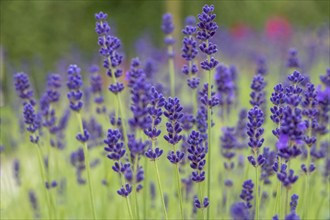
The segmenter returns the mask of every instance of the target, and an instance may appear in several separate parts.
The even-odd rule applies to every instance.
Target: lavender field
[[[80,48],[66,51],[63,58],[53,61],[56,65],[53,69],[41,68],[44,64],[39,60],[19,63],[9,62],[8,56],[14,52],[1,45],[0,49],[1,71],[0,77],[1,131],[0,153],[1,158],[0,219],[203,219],[264,220],[330,219],[330,122],[330,44],[329,17],[320,24],[307,27],[295,26],[283,17],[269,18],[262,32],[242,23],[229,28],[221,23],[221,16],[227,12],[211,4],[204,4],[197,12],[179,20],[171,10],[149,20],[159,20],[160,45],[155,44],[152,39],[155,35],[146,32],[141,36],[134,36],[134,46],[125,46],[120,37],[128,33],[120,33],[111,7],[84,15],[95,22],[93,29],[86,25],[83,32],[91,35],[94,53],[86,55]],[[49,40],[49,54],[54,48],[51,44],[55,37]],[[74,19],[65,22],[75,23]]]

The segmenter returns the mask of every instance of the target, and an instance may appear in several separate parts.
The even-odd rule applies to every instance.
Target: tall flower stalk
[[[53,212],[51,202],[51,198],[48,190],[46,186],[48,182],[46,177],[46,173],[43,161],[43,158],[40,144],[39,143],[39,137],[36,133],[36,132],[40,127],[40,122],[36,113],[34,107],[30,102],[26,102],[24,105],[23,115],[24,117],[24,122],[26,126],[26,130],[30,133],[30,140],[36,147],[38,158],[40,175],[42,179],[43,182],[42,187],[44,190],[44,194],[46,198],[46,200],[48,211],[48,216],[51,220],[53,217]]]
[[[304,93],[304,99],[302,103],[303,110],[302,111],[302,115],[305,116],[305,122],[306,130],[304,138],[304,141],[307,146],[307,165],[302,164],[302,169],[306,175],[306,187],[305,192],[306,197],[308,197],[310,193],[310,177],[311,173],[315,170],[315,166],[311,160],[311,149],[316,143],[317,139],[315,135],[317,130],[318,124],[317,120],[318,110],[317,92],[313,84],[308,83],[306,87],[306,91]],[[308,199],[305,199],[304,207],[308,207],[309,203]],[[304,208],[303,218],[307,218],[307,212]]]
[[[91,178],[89,154],[88,151],[87,142],[89,138],[89,134],[87,130],[83,128],[83,124],[82,117],[80,111],[83,106],[82,98],[83,94],[81,90],[83,83],[82,78],[80,73],[81,69],[76,65],[70,65],[68,69],[68,77],[67,86],[69,90],[67,96],[69,100],[71,110],[75,112],[80,129],[80,133],[76,137],[78,141],[80,141],[83,145],[83,149],[85,157],[85,166],[87,170],[87,174],[89,190],[90,201],[92,210],[93,219],[96,219],[96,214],[94,202],[94,197],[93,186]]]
[[[146,80],[146,76],[144,71],[141,67],[140,62],[138,58],[133,58],[131,62],[130,70],[126,74],[128,78],[128,87],[130,88],[131,98],[131,104],[130,109],[132,112],[132,118],[129,119],[128,122],[131,128],[133,128],[136,134],[137,138],[142,138],[142,133],[144,129],[150,126],[151,120],[147,117],[148,113],[147,107],[149,102],[149,98],[148,93],[151,86]],[[143,217],[145,220],[147,209],[147,191],[145,188],[143,199],[144,208]],[[132,157],[134,166],[134,170],[138,170],[138,166],[139,156],[137,157]],[[147,172],[148,161],[145,157],[144,166],[144,172]],[[137,216],[138,214],[138,201],[136,197],[136,204]],[[130,140],[133,138],[129,138],[128,142],[131,152],[131,156],[133,152],[134,153],[130,147]],[[145,178],[145,185],[146,187],[148,182]],[[149,176],[145,174],[146,178]],[[133,188],[138,187],[137,185]]]
[[[249,137],[249,142],[248,144],[252,151],[253,155],[249,156],[248,155],[248,159],[251,164],[251,165],[255,167],[255,191],[256,207],[255,205],[256,213],[255,218],[259,220],[259,167],[263,165],[265,161],[265,159],[261,153],[260,155],[260,149],[263,144],[264,140],[262,137],[264,130],[262,127],[264,120],[264,116],[262,110],[255,106],[255,107],[251,109],[248,113],[248,118],[249,122],[247,124],[247,133]]]
[[[117,194],[125,198],[130,219],[134,219],[134,218],[129,198],[129,196],[132,191],[132,187],[130,183],[127,182],[129,182],[133,179],[133,175],[130,163],[123,163],[123,158],[126,152],[124,145],[125,144],[121,141],[122,137],[122,136],[121,132],[117,129],[109,129],[108,132],[107,137],[104,141],[104,142],[107,146],[103,149],[108,153],[107,157],[111,160],[115,161],[113,166],[112,167],[113,170],[119,175],[121,183],[121,187],[118,191],[117,189]]]
[[[204,219],[204,214],[203,210],[209,206],[209,201],[208,197],[204,197],[204,194],[202,190],[202,184],[205,179],[205,173],[204,169],[206,162],[205,158],[206,156],[207,151],[201,134],[197,131],[193,130],[189,136],[187,141],[188,145],[188,158],[190,161],[190,167],[194,170],[191,177],[192,181],[197,183],[198,193],[194,198],[194,206],[195,208],[200,210],[201,217],[199,218]]]
[[[115,95],[117,103],[119,108],[119,113],[116,109],[115,117],[121,117],[122,123],[123,137],[126,148],[128,147],[127,140],[127,133],[125,117],[122,104],[122,100],[120,94],[124,88],[124,84],[118,81],[118,78],[122,76],[122,71],[119,67],[123,60],[123,56],[118,53],[118,49],[120,48],[121,44],[120,39],[114,36],[110,35],[110,26],[106,20],[108,16],[106,13],[100,12],[95,15],[97,21],[95,30],[98,35],[98,44],[100,47],[99,54],[104,57],[103,63],[103,67],[107,70],[107,75],[112,78],[113,82],[109,87],[109,91]]]
[[[170,162],[176,166],[176,170],[177,188],[180,205],[180,210],[181,218],[184,219],[183,206],[181,187],[181,182],[178,163],[180,163],[184,157],[184,153],[181,151],[176,149],[176,144],[178,144],[182,139],[181,131],[183,130],[180,121],[182,119],[183,115],[182,111],[183,109],[178,98],[170,98],[165,102],[165,106],[164,116],[169,120],[166,124],[166,128],[168,133],[164,137],[167,142],[172,145],[172,151],[169,152],[167,157]]]
[[[193,114],[196,115],[197,113],[197,87],[199,86],[200,80],[196,75],[198,71],[198,68],[194,61],[198,53],[197,44],[197,40],[196,42],[195,36],[197,29],[195,26],[187,25],[182,31],[182,32],[185,36],[183,39],[182,53],[182,57],[188,62],[182,68],[182,73],[189,76],[188,80],[187,78],[187,83],[190,88],[193,89]]]
[[[148,118],[149,118],[151,122],[150,126],[145,129],[144,128],[144,133],[150,138],[151,142],[151,147],[145,152],[145,156],[151,160],[154,164],[157,178],[158,186],[160,193],[161,200],[163,208],[164,216],[166,220],[168,219],[165,202],[159,172],[157,161],[159,157],[163,154],[163,150],[158,147],[157,144],[157,138],[161,133],[161,129],[160,131],[157,127],[161,122],[162,118],[161,117],[163,113],[162,108],[163,107],[165,103],[165,99],[162,94],[162,93],[157,92],[157,90],[153,87],[151,87],[150,92],[150,102],[148,108],[147,106],[148,112]]]
[[[173,26],[172,15],[169,13],[167,13],[163,15],[162,24],[161,28],[164,33],[166,36],[164,40],[164,42],[167,46],[168,66],[169,70],[170,82],[170,93],[173,98],[175,95],[175,72],[174,59],[174,55],[175,55],[173,46],[175,42],[174,38],[173,38],[172,34],[174,30],[174,24]]]
[[[214,35],[218,27],[215,21],[214,21],[216,16],[213,12],[215,7],[212,5],[205,5],[202,10],[202,13],[198,15],[199,23],[197,24],[198,28],[197,37],[201,42],[199,46],[200,50],[206,55],[206,60],[201,62],[201,68],[208,72],[208,92],[207,99],[210,100],[211,98],[212,81],[213,79],[212,75],[213,69],[217,66],[218,62],[212,55],[217,52],[217,45],[209,41]],[[212,143],[211,142],[212,138],[211,127],[211,121],[212,105],[209,105],[207,110],[208,110],[207,120],[208,122],[208,178],[207,182],[208,188],[208,197],[211,201],[211,155],[212,155],[211,151],[211,147]],[[210,219],[210,208],[207,211],[207,219]]]

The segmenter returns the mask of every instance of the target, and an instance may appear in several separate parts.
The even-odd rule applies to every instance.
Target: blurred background
[[[101,10],[109,14],[109,21],[113,32],[122,40],[125,57],[130,58],[137,55],[137,49],[139,41],[143,41],[158,48],[163,48],[163,34],[160,29],[162,14],[169,11],[173,14],[176,27],[177,46],[176,50],[179,51],[181,47],[181,29],[184,25],[184,18],[189,15],[197,16],[205,2],[215,5],[217,17],[217,21],[220,26],[220,32],[226,32],[229,37],[248,42],[243,38],[254,33],[259,33],[269,38],[276,38],[280,41],[289,41],[293,32],[301,30],[318,34],[326,29],[328,35],[329,23],[329,1],[318,0],[314,1],[189,1],[122,0],[102,1],[11,1],[1,0],[1,40],[0,47],[1,65],[1,77],[3,91],[7,91],[8,76],[18,71],[25,71],[32,75],[37,83],[42,82],[46,74],[53,71],[58,71],[58,66],[61,61],[74,62],[86,60],[92,62],[101,60],[97,55],[98,48],[97,43],[97,36],[94,30],[95,21],[94,14]],[[222,40],[221,42],[229,43],[228,41]],[[126,59],[127,64],[130,59]]]

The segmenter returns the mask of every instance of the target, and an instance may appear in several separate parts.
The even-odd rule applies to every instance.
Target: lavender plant
[[[98,64],[90,67],[92,54],[66,54],[82,67],[89,67],[85,85],[79,65],[70,65],[67,71],[67,88],[62,87],[68,60],[64,59],[58,62],[57,74],[48,74],[45,83],[22,72],[14,74],[12,90],[16,90],[17,97],[13,96],[9,86],[5,85],[4,100],[0,90],[0,104],[6,103],[1,109],[1,141],[0,145],[1,173],[1,217],[5,219],[45,219],[77,219],[89,217],[107,219],[225,219],[328,219],[329,194],[328,190],[330,161],[327,156],[330,146],[329,139],[330,68],[317,79],[316,72],[325,67],[328,51],[325,36],[313,35],[313,39],[317,39],[314,54],[318,54],[317,63],[303,58],[312,57],[298,38],[310,39],[311,33],[300,32],[278,42],[275,48],[270,24],[266,24],[266,36],[240,24],[228,30],[224,25],[221,32],[217,34],[216,11],[213,5],[205,5],[196,20],[194,16],[187,17],[184,24],[182,45],[175,44],[174,27],[181,27],[169,12],[164,14],[161,28],[165,36],[166,54],[152,44],[157,33],[143,35],[135,42],[136,52],[132,51],[130,45],[122,45],[120,39],[113,35],[123,36],[122,28],[115,29],[115,17],[110,29],[107,14],[100,12],[95,14],[99,51],[104,69],[99,69]],[[292,42],[294,38],[296,49],[290,49],[287,57],[280,56]],[[181,72],[187,76],[177,77],[174,61],[182,66]],[[224,54],[223,64],[218,65],[218,46]],[[278,81],[276,75],[287,71],[289,76]],[[6,63],[4,70],[10,72],[17,67]],[[30,149],[24,134],[29,137],[36,154]],[[181,47],[181,59],[173,54]],[[190,87],[186,90],[174,88],[186,84]],[[22,67],[24,71],[28,71],[30,64],[26,62]],[[41,176],[33,176],[37,167]],[[65,92],[69,101],[61,99]],[[198,69],[203,69],[206,74],[200,74]],[[72,120],[71,115],[76,115],[78,120]],[[252,69],[255,75],[247,74]],[[270,121],[267,113],[270,106]],[[108,84],[109,93],[104,92]],[[176,19],[180,14],[173,12]],[[167,159],[162,157],[165,150]],[[271,86],[274,90],[268,95]],[[103,71],[108,77],[102,77]]]
[[[161,28],[164,33],[166,36],[164,40],[164,42],[167,46],[168,65],[169,71],[170,85],[171,85],[170,90],[171,92],[170,93],[173,98],[175,95],[175,74],[174,57],[175,55],[173,46],[175,42],[175,40],[172,35],[174,30],[174,25],[172,20],[172,16],[170,13],[166,13],[165,15],[164,13],[162,20],[162,24]]]
[[[198,15],[199,24],[197,24],[198,30],[196,38],[201,41],[199,47],[202,53],[206,54],[206,59],[200,63],[202,69],[208,72],[207,96],[207,102],[211,101],[212,77],[212,73],[213,69],[217,66],[218,62],[213,56],[217,51],[217,45],[210,41],[215,34],[218,26],[214,20],[216,16],[213,12],[215,7],[212,5],[205,5],[203,8],[202,13]],[[211,113],[212,105],[208,105],[207,111],[208,137],[208,166],[207,164],[208,170],[208,188],[207,186],[208,192],[208,197],[210,201],[212,201],[210,192],[211,188],[211,154],[212,156],[211,149],[212,142],[211,123]],[[207,214],[207,218],[210,219],[210,211],[208,208]]]
[[[96,219],[96,214],[94,202],[94,195],[92,181],[91,177],[90,164],[89,155],[87,146],[87,142],[89,138],[89,132],[83,127],[83,123],[82,118],[80,111],[83,107],[83,103],[81,99],[83,95],[82,91],[80,90],[83,83],[82,78],[80,74],[81,69],[76,65],[74,64],[69,66],[68,71],[68,77],[67,86],[69,90],[67,96],[69,100],[71,110],[75,112],[80,129],[80,133],[77,134],[76,139],[83,144],[83,149],[85,160],[85,165],[87,172],[90,200],[93,218]]]

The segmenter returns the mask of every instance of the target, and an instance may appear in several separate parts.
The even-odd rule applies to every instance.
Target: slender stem
[[[278,195],[280,192],[280,181],[277,181],[276,191],[275,200],[275,204],[273,212],[273,214],[274,216],[277,212],[278,205],[278,201],[279,195]]]
[[[147,217],[147,200],[148,202],[147,195],[148,197],[147,189],[149,188],[148,175],[148,161],[146,157],[144,159],[145,175],[144,183],[143,196],[144,211],[143,215],[143,219],[146,219]]]
[[[40,149],[40,145],[38,142],[35,146],[37,151],[38,157],[39,169],[42,180],[42,187],[44,190],[45,195],[47,203],[48,211],[48,216],[50,220],[52,217],[51,204],[49,192],[46,188],[45,186],[46,180],[47,182],[45,172],[43,164],[43,159],[42,154]]]
[[[282,206],[281,202],[282,192],[283,187],[281,184],[280,189],[280,193],[278,197],[278,201],[280,201],[279,206],[279,219],[283,219],[281,218],[282,216]],[[283,218],[284,220],[284,215]]]
[[[137,183],[136,180],[133,186],[135,201],[135,215],[138,220],[139,218],[139,212],[138,201],[137,194],[138,196],[136,188],[137,187]],[[136,155],[134,166],[135,167],[134,169],[137,174],[138,171],[138,159]]]
[[[175,83],[174,78],[175,80],[175,75],[174,60],[172,56],[171,57],[170,56],[168,60],[169,70],[170,79],[171,91],[171,97],[174,97],[175,95]],[[169,54],[173,54],[173,48],[170,44],[170,46],[168,46],[168,52]]]
[[[285,202],[284,206],[285,204],[285,209],[284,207],[285,212],[284,212],[286,217],[287,213],[288,215],[288,208],[289,204],[288,204],[289,190],[290,189],[286,188],[286,193]]]
[[[212,138],[211,127],[211,106],[208,106],[208,113],[207,117],[208,127],[208,162],[208,171],[207,190],[208,193],[207,194],[210,202],[212,202],[211,197],[211,156],[211,142]],[[211,82],[212,84],[211,70],[209,70],[208,73],[208,100],[212,99],[211,98]],[[207,219],[210,219],[210,214],[211,204],[207,210]],[[207,58],[209,62],[210,60],[210,56],[208,54]],[[208,45],[208,40],[207,43]]]
[[[321,212],[321,208],[323,207],[324,202],[326,198],[326,196],[322,196],[320,204],[317,209],[317,210],[316,214],[315,219],[321,219],[320,216]]]
[[[304,198],[303,208],[303,212],[302,217],[303,219],[307,218],[308,210],[305,209],[309,206],[309,186],[310,182],[309,178],[310,172],[309,174],[309,169],[311,161],[310,153],[310,149],[307,145],[307,171],[305,179],[305,189],[303,198]],[[308,199],[305,199],[306,198]]]
[[[131,204],[129,199],[129,195],[125,197],[126,202],[127,204],[127,208],[130,216],[130,220],[131,218],[132,220],[135,219],[133,215],[132,209],[131,208]],[[122,187],[126,186],[125,185],[125,179],[124,175],[120,174],[119,175]],[[133,189],[134,191],[134,187],[132,187]]]
[[[93,188],[90,175],[90,163],[87,144],[86,141],[83,145],[83,149],[85,158],[85,165],[87,172],[88,183],[89,189],[90,200],[92,209],[93,219],[96,219],[96,215],[94,203],[94,197]],[[76,112],[77,119],[80,126],[81,133],[83,134],[84,133],[83,124],[82,118],[80,112]]]
[[[202,202],[203,201],[203,197],[202,186],[201,187],[202,183],[200,181],[198,184],[198,192],[199,196],[198,196],[200,201]],[[203,209],[205,208],[201,208],[199,212],[200,217],[199,218],[199,219],[203,219],[204,220],[204,214]]]
[[[197,88],[195,89],[193,89],[193,114],[195,118],[197,114],[198,109],[197,111],[198,106],[197,101]]]
[[[256,167],[255,169],[256,173],[255,171],[256,174],[255,179],[256,184],[255,193],[256,197],[255,195],[256,199],[255,197],[256,201],[256,219],[258,220],[259,218],[259,182],[258,167]]]
[[[183,208],[182,194],[181,191],[181,184],[179,170],[178,164],[176,164],[176,171],[177,183],[178,197],[179,195],[180,207],[181,219],[184,219]]]
[[[127,207],[129,212],[130,218],[131,219],[133,219],[132,211],[129,199],[129,197],[126,197],[125,201],[126,200]]]
[[[164,197],[162,189],[160,177],[158,167],[156,159],[155,161],[154,159],[154,163],[157,177],[158,185],[160,193],[162,203],[164,214],[165,219],[167,220],[168,218],[166,209]]]

